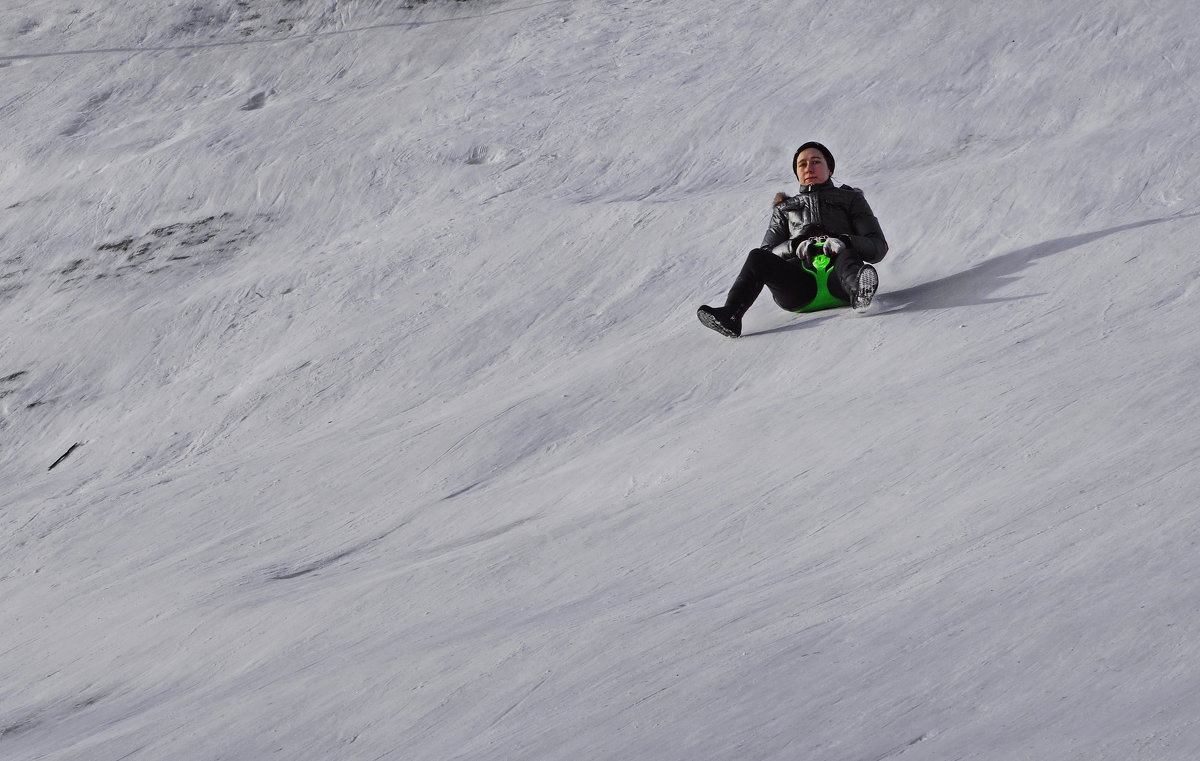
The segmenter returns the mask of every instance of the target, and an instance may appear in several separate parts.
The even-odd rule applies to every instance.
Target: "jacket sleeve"
[[[785,215],[781,210],[780,205],[776,204],[773,210],[770,222],[760,247],[769,251],[773,249],[781,243],[788,241],[790,237],[789,226]]]
[[[850,212],[853,235],[844,236],[852,249],[864,262],[877,263],[883,259],[889,248],[877,218],[863,195],[859,192],[854,195],[851,204]]]

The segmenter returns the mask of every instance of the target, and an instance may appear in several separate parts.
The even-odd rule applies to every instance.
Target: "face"
[[[825,158],[821,151],[815,148],[807,148],[796,157],[795,172],[802,185],[815,185],[823,183],[831,177]]]

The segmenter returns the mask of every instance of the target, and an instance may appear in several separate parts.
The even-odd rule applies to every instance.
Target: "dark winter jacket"
[[[819,224],[831,235],[842,239],[856,256],[869,263],[876,263],[883,259],[889,249],[877,219],[861,191],[849,186],[835,186],[832,179],[818,185],[802,186],[799,193],[776,204],[773,210],[770,225],[760,247],[780,253],[794,253],[797,242],[806,236],[802,231],[808,224]]]

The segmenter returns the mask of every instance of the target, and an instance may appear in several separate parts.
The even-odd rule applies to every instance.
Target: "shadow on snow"
[[[1168,222],[1199,216],[1200,212],[1191,212],[1126,224],[1093,232],[1061,237],[1010,252],[976,265],[965,271],[897,291],[882,292],[876,301],[885,308],[879,314],[940,309],[998,303],[1023,299],[1030,296],[993,297],[989,296],[1016,279],[1016,275],[1036,261],[1081,247],[1118,233]]]

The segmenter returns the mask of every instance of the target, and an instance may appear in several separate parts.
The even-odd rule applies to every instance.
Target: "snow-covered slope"
[[[1200,67],[1195,13],[1186,2],[943,3],[493,0],[415,3],[331,0],[114,1],[97,10],[46,0],[0,10],[0,759],[849,759],[1194,759],[1200,752],[1200,607],[1197,302],[1200,159],[1192,149]],[[892,243],[873,313],[785,314],[764,298],[747,314],[745,338],[726,341],[695,322],[696,305],[721,299],[747,250],[761,238],[773,192],[794,187],[787,162],[807,138],[833,148],[839,181],[864,188]]]

